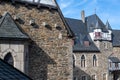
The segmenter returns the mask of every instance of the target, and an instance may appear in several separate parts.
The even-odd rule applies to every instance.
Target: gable
[[[9,13],[5,13],[5,14],[2,18],[0,24],[0,39],[5,38],[10,38],[14,39],[12,38],[19,39],[28,39],[29,37],[28,36],[23,33],[25,32],[22,32],[22,31],[19,27],[14,21]]]

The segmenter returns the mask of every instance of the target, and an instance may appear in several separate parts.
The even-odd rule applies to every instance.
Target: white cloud
[[[60,0],[60,4],[59,2],[60,7],[62,10],[69,7],[71,4],[72,6],[72,4],[74,0],[68,0],[70,1],[66,0]]]
[[[120,0],[59,0],[59,3],[61,8],[64,15],[65,16],[79,19],[80,15],[80,11],[83,10],[85,10],[86,15],[88,16],[94,14],[95,14],[95,10],[96,8],[96,13],[105,24],[107,20],[108,19],[113,29],[114,27],[114,29],[117,28],[117,30],[119,26],[119,30],[120,29],[119,25],[120,26],[119,22],[120,24],[120,10],[119,6]]]

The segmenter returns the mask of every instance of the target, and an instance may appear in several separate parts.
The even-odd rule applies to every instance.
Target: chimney
[[[83,22],[84,24],[85,22],[85,13],[83,9],[81,12],[81,18]]]

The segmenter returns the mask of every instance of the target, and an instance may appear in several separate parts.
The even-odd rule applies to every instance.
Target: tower
[[[4,21],[9,23],[9,25],[5,26],[7,25],[5,24],[1,27],[3,30],[0,30],[0,32],[2,31],[3,33],[7,31],[6,35],[4,35],[2,35],[0,39],[1,39],[7,35],[10,35],[3,41],[8,41],[8,44],[14,43],[14,45],[8,45],[10,46],[2,45],[3,43],[2,41],[1,43],[1,49],[8,48],[7,52],[13,54],[18,54],[13,56],[13,59],[15,61],[15,67],[20,70],[22,71],[21,67],[22,68],[27,72],[26,74],[32,78],[34,80],[48,80],[46,79],[55,80],[72,80],[72,48],[71,41],[68,36],[72,35],[72,34],[69,27],[66,24],[62,14],[54,0],[14,0],[15,5],[14,3],[13,5],[11,1],[7,1],[7,2],[3,0],[0,5],[0,14],[4,14],[4,13],[6,10],[9,14],[10,15],[4,18],[8,20],[4,20]],[[14,57],[17,59],[21,60],[20,64],[19,65],[17,64],[16,63],[17,60],[15,60]],[[4,51],[2,51],[0,56],[4,59],[4,57],[2,54],[4,54]],[[21,54],[15,50],[17,50],[17,49],[21,51],[22,52]],[[25,35],[28,39],[25,38],[25,42],[23,39],[24,37]],[[21,37],[22,35],[22,39],[17,38],[17,36]],[[59,38],[59,34],[61,33],[61,38]],[[6,31],[4,31],[5,29],[2,28],[7,28]],[[13,22],[12,25],[10,23],[11,21]],[[16,46],[20,46],[21,47],[16,47]],[[10,38],[9,40],[9,36],[11,36]],[[15,39],[11,39],[11,37],[13,38]],[[8,58],[10,61],[11,59]],[[20,41],[21,43],[21,44],[19,43]],[[9,61],[7,60],[6,59],[4,60]],[[57,28],[59,27],[60,29]]]

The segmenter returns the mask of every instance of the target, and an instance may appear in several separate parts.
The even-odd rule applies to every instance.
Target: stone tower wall
[[[64,24],[63,23],[57,10],[53,10],[48,8],[42,8],[38,9],[34,6],[27,6],[26,8],[25,4],[21,5],[22,4],[11,5],[11,3],[7,2],[1,2],[0,7],[0,13],[1,15],[5,13],[3,12],[8,12],[12,15],[13,19],[18,14],[21,20],[22,21],[16,21],[16,22],[31,39],[31,40],[29,43],[29,50],[28,54],[29,59],[28,68],[28,76],[29,76],[34,80],[72,80],[72,52],[71,41],[67,36],[67,31]],[[31,25],[30,24],[30,20],[33,19],[35,20],[35,26]],[[60,27],[59,29],[55,27],[55,23],[56,24]],[[49,25],[45,26],[44,25],[45,23]]]
[[[109,75],[110,77],[108,70],[108,58],[112,53],[112,48],[113,50],[111,42],[107,41],[101,41],[100,40],[99,45],[100,52],[78,52],[74,53],[76,58],[75,57],[76,61],[76,65],[74,69],[74,77],[76,77],[79,79],[77,80],[82,80],[82,76],[86,76],[87,78],[87,80],[91,80],[92,79],[92,75],[95,75],[96,80],[103,80],[103,74],[106,74],[106,79],[109,80]],[[86,64],[85,62],[86,67],[84,68],[81,67],[81,56],[84,55],[85,57],[85,58]],[[97,65],[95,68],[93,65],[93,56],[96,55],[97,59]]]

